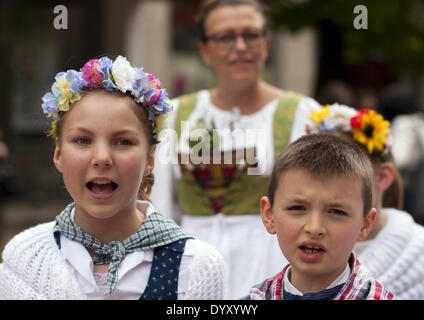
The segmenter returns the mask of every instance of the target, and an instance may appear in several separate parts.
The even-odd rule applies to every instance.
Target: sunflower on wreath
[[[385,120],[382,115],[371,109],[362,109],[358,110],[342,105],[335,104],[322,106],[320,108],[312,110],[306,125],[306,134],[328,131],[336,131],[345,132],[351,134],[354,140],[365,146],[367,150],[370,154],[376,154],[385,157],[388,153],[391,144],[390,127],[389,121]]]

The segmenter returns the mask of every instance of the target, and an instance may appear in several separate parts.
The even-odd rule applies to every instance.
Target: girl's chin
[[[94,201],[90,199],[90,201],[86,201],[76,202],[75,213],[84,216],[88,219],[105,220],[109,219],[117,215],[120,211],[121,206],[115,203]]]

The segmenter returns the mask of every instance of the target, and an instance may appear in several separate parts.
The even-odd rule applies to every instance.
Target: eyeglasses
[[[264,38],[266,34],[266,30],[262,30],[258,31],[247,31],[240,33],[236,33],[232,32],[221,34],[208,36],[204,38],[207,41],[211,40],[219,49],[226,50],[231,50],[234,46],[238,37],[242,37],[244,42],[248,48],[253,48],[257,47],[262,43]]]

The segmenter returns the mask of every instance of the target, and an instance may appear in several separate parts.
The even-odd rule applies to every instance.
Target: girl
[[[165,117],[172,109],[159,79],[152,74],[144,73],[142,68],[135,68],[121,55],[113,61],[106,57],[89,60],[79,72],[74,70],[58,73],[51,92],[44,95],[42,109],[47,116],[53,119],[50,135],[54,136],[56,145],[53,161],[58,171],[62,173],[65,185],[74,202],[70,204],[56,217],[56,221],[39,225],[23,232],[11,240],[3,252],[3,262],[0,266],[0,299],[219,299],[223,297],[223,260],[215,249],[183,232],[174,222],[156,211],[148,199],[153,180],[154,153],[158,134],[164,126]]]
[[[373,205],[378,211],[372,228],[366,240],[355,244],[355,250],[361,263],[367,267],[369,274],[394,293],[397,299],[424,299],[424,271],[422,267],[424,260],[422,253],[424,249],[424,228],[415,222],[409,213],[402,211],[403,202],[402,181],[391,159],[391,140],[389,124],[381,115],[372,110],[357,110],[336,104],[304,111],[309,113],[310,117],[304,128],[306,133],[324,131],[333,131],[353,141],[362,148],[372,162],[374,171],[373,184]]]

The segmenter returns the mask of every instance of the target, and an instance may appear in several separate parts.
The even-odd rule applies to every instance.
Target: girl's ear
[[[153,172],[155,161],[155,157],[156,145],[157,144],[153,145],[147,157],[147,161],[145,171],[144,176],[148,175]]]
[[[271,234],[276,234],[275,224],[274,221],[271,203],[268,197],[264,196],[263,198],[262,196],[260,203],[261,215],[262,221],[267,231]]]
[[[61,173],[62,173],[62,166],[61,153],[60,148],[58,142],[56,142],[56,145],[53,157],[53,161],[57,170]]]
[[[383,191],[386,191],[392,184],[396,174],[394,166],[390,163],[389,162],[385,162],[381,164],[380,164],[377,170],[376,169],[377,174],[375,178],[377,188]]]
[[[357,241],[361,241],[366,240],[367,237],[371,230],[376,217],[377,211],[375,208],[371,208],[367,215],[364,219],[363,224],[360,231]]]

